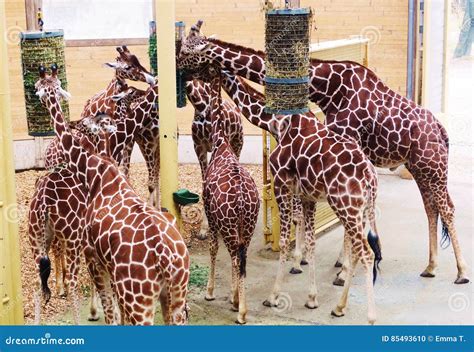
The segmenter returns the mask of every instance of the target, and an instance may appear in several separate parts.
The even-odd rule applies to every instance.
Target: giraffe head
[[[109,133],[114,133],[117,129],[115,121],[108,115],[100,112],[93,116],[89,116],[82,119],[75,124],[74,128],[86,134],[98,135],[101,131]]]
[[[47,101],[54,96],[59,103],[63,99],[67,100],[72,96],[61,87],[61,83],[57,76],[58,68],[56,64],[51,65],[51,75],[46,74],[46,68],[42,65],[39,66],[39,72],[40,78],[35,84],[36,94],[40,99],[43,105],[46,105]]]
[[[210,43],[207,38],[200,33],[200,31],[203,21],[199,20],[196,24],[192,26],[188,35],[186,38],[181,38],[181,46],[178,58],[178,68],[194,71],[198,70],[210,63],[211,54]]]
[[[128,79],[136,81],[141,81],[151,84],[155,83],[155,77],[146,69],[141,65],[137,57],[131,53],[125,45],[116,48],[119,54],[115,62],[109,62],[104,65],[115,69],[116,77],[120,79]]]

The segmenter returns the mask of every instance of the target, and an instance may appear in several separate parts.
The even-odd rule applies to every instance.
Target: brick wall
[[[402,0],[302,0],[302,6],[311,6],[314,10],[317,29],[312,35],[312,42],[345,38],[355,34],[366,34],[373,38],[370,50],[369,65],[389,86],[401,93],[405,93],[407,23],[407,3]],[[262,49],[264,44],[264,16],[260,9],[260,1],[256,0],[223,1],[213,0],[176,0],[176,19],[185,21],[188,27],[199,19],[204,19],[203,31],[206,35],[215,34],[221,39],[252,47]],[[95,93],[105,87],[112,77],[112,72],[102,67],[103,63],[116,57],[114,45],[103,47],[66,47],[66,56],[69,90],[73,97],[71,101],[71,115],[73,119],[78,117],[86,100]],[[19,45],[13,41],[8,46],[12,101],[12,115],[14,132],[17,137],[26,136],[26,125]],[[11,33],[26,27],[24,0],[6,0],[7,27]],[[178,110],[178,122],[181,133],[189,134],[193,111],[192,107]],[[129,47],[148,66],[147,47],[143,45]],[[259,130],[247,124],[244,129],[246,133],[257,134]]]

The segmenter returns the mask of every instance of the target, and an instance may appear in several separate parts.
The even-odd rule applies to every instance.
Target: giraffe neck
[[[199,80],[191,79],[186,82],[186,91],[188,99],[191,103],[195,109],[198,114],[202,116],[205,116],[209,107],[209,102],[210,104],[209,98],[211,93],[210,89],[210,85]]]
[[[213,149],[213,158],[217,150],[227,144],[225,133],[224,125],[222,120],[221,111],[222,106],[221,87],[221,79],[220,75],[216,75],[212,80],[210,87],[210,99],[211,121],[211,128],[212,132],[211,134]]]
[[[264,85],[265,71],[265,53],[254,49],[241,46],[215,39],[208,38],[211,47],[209,49],[208,57],[212,62],[217,63],[224,69],[235,75],[241,76],[246,78],[253,82]],[[311,82],[309,96],[310,100],[316,104],[325,106],[334,101],[340,99],[340,93],[336,98],[335,93],[340,89],[340,84],[329,84],[329,79],[334,72],[340,72],[343,65],[355,65],[360,66],[362,70],[369,71],[364,67],[353,62],[341,61],[327,61],[311,58],[309,73]],[[338,64],[339,68],[333,66]]]
[[[276,138],[278,138],[272,126],[276,121],[275,116],[264,111],[265,105],[263,95],[251,87],[238,77],[225,72],[223,74],[222,87],[238,107],[250,123],[272,134]]]
[[[220,64],[221,68],[231,72],[236,75],[244,77],[252,81],[263,85],[265,76],[265,56],[263,52],[215,39],[208,39],[211,45],[209,54],[208,55],[211,60]]]
[[[138,101],[134,103],[129,119],[133,121],[134,129],[138,127],[139,128],[150,123],[153,116],[152,112],[158,99],[158,88],[157,84],[152,84],[147,90],[145,94]]]
[[[47,103],[47,107],[53,119],[53,125],[60,145],[63,151],[64,159],[67,164],[70,171],[77,176],[88,192],[91,199],[101,192],[101,185],[105,183],[110,183],[119,173],[118,169],[114,167],[110,161],[101,158],[94,153],[94,148],[92,145],[82,144],[81,141],[74,138],[65,120],[59,103],[54,95],[50,95]]]

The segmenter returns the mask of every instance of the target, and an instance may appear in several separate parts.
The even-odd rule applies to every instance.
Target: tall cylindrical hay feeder
[[[149,28],[150,28],[149,47],[148,52],[150,60],[151,71],[155,76],[157,73],[157,46],[156,29],[156,25],[155,21],[150,21]],[[186,106],[186,84],[184,74],[182,70],[177,69],[176,72],[177,105],[178,109]],[[175,23],[175,33],[176,53],[178,53],[181,46],[181,41],[182,35],[185,31],[185,23],[181,21]]]
[[[67,82],[66,75],[64,34],[62,30],[53,30],[55,31],[35,32],[22,32],[20,36],[21,38],[21,52],[27,122],[28,122],[28,134],[32,136],[47,136],[54,135],[54,131],[49,112],[41,103],[39,99],[36,95],[35,84],[39,77],[38,68],[41,64],[48,68],[53,64],[57,64],[59,68],[58,77],[62,84],[62,88],[67,90]],[[69,121],[69,106],[67,102],[63,100],[61,104],[65,118]]]
[[[266,57],[265,61],[266,67],[265,87],[266,103],[265,112],[276,114],[292,114],[308,112],[309,76],[309,56],[311,11],[307,8],[297,8],[295,9],[275,9],[266,11],[266,22],[265,39]]]

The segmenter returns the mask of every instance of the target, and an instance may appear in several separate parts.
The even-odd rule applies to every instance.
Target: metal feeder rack
[[[62,88],[67,90],[66,70],[64,49],[65,47],[63,30],[52,30],[43,32],[37,31],[20,33],[21,43],[20,41],[26,111],[26,115],[28,126],[28,134],[32,136],[50,136],[54,135],[54,131],[49,112],[41,103],[36,95],[35,84],[39,77],[38,72],[38,68],[41,64],[48,68],[53,64],[57,64],[59,68],[58,77],[62,84]],[[63,100],[61,106],[66,120],[69,120],[69,107],[68,102]]]
[[[309,68],[310,27],[312,14],[309,8],[298,8],[296,9],[275,9],[266,11],[265,45],[266,53],[265,63],[266,67],[265,87],[266,103],[265,112],[279,114],[292,114],[308,112]]]

